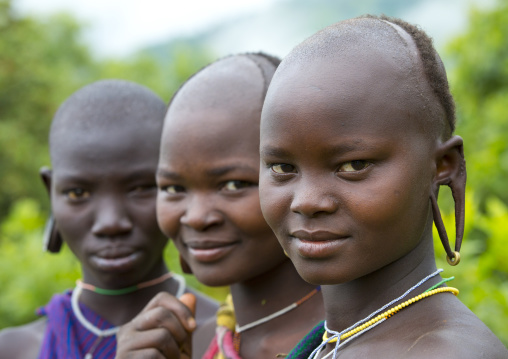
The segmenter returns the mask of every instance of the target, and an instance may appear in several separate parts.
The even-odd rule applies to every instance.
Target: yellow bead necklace
[[[451,287],[444,287],[431,290],[414,297],[394,307],[382,313],[365,323],[341,335],[340,338],[341,341],[350,337],[365,330],[374,325],[379,321],[387,319],[401,310],[406,307],[423,299],[439,293],[448,292],[458,295],[459,291],[458,289]],[[334,338],[328,341],[327,331],[325,330],[323,337],[323,341],[327,341],[329,343],[333,343],[337,342],[337,338]]]

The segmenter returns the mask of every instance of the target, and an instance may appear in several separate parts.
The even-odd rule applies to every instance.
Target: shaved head
[[[120,80],[102,80],[86,86],[72,94],[60,107],[54,117],[50,131],[50,152],[53,165],[57,162],[61,151],[66,148],[70,147],[77,142],[91,144],[101,140],[107,142],[109,136],[124,137],[125,141],[138,140],[140,147],[158,148],[165,110],[165,104],[156,94],[147,88],[132,82]],[[133,132],[139,139],[132,138]]]
[[[174,143],[176,149],[184,146],[178,146],[179,141],[186,142],[190,141],[205,142],[213,135],[218,135],[225,128],[230,129],[235,128],[237,132],[236,141],[245,142],[245,128],[255,129],[247,136],[254,139],[259,138],[259,124],[263,102],[265,98],[268,86],[280,60],[262,53],[249,53],[225,57],[203,68],[185,82],[171,100],[165,120],[161,148],[161,161],[164,161],[168,151],[167,143]],[[254,149],[256,153],[259,144],[257,139]],[[219,121],[222,125],[216,125],[215,121]]]
[[[252,80],[252,76],[262,79],[258,83],[260,87],[258,91],[260,104],[262,104],[270,81],[280,61],[279,59],[263,53],[246,53],[223,58],[203,68],[188,79],[174,95],[169,107],[169,112],[173,110],[191,109],[196,107],[221,108],[225,102],[236,101],[254,86]]]
[[[384,17],[365,16],[340,22],[323,29],[296,47],[282,62],[274,78],[274,84],[288,72],[298,73],[317,60],[332,63],[350,64],[352,68],[359,68],[367,56],[377,59],[381,63],[391,67],[393,78],[405,92],[405,101],[411,104],[413,111],[407,116],[419,119],[421,128],[424,132],[431,132],[442,138],[450,137],[455,127],[455,112],[453,99],[450,93],[443,64],[432,44],[432,40],[420,29],[399,19]],[[364,74],[372,79],[376,76],[375,71],[369,74],[369,69],[365,69]],[[334,76],[333,70],[325,67],[322,72],[330,71],[329,76]]]

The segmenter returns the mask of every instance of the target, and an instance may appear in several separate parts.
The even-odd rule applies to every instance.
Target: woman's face
[[[393,262],[411,251],[429,232],[431,220],[429,198],[434,168],[431,136],[420,129],[421,123],[411,117],[412,110],[405,94],[404,80],[397,77],[392,68],[377,57],[368,53],[354,61],[346,62],[323,60],[301,69],[291,69],[273,80],[263,111],[263,120],[261,130],[261,156],[260,195],[264,215],[301,275],[306,281],[317,284],[335,284],[350,281],[375,271]]]
[[[182,257],[189,265],[199,281],[207,285],[216,286],[229,285],[251,279],[270,270],[286,259],[275,236],[263,218],[260,207],[258,188],[259,166],[259,127],[261,103],[262,80],[256,67],[248,62],[236,59],[227,69],[233,76],[236,70],[246,72],[244,81],[232,80],[212,66],[196,77],[184,87],[172,104],[167,116],[163,134],[157,180],[159,190],[157,200],[157,215],[160,227],[166,235],[172,238]],[[219,90],[210,89],[208,83],[216,83]],[[228,96],[233,97],[230,102],[223,99]],[[206,83],[203,78],[215,80]],[[190,102],[196,105],[187,106]]]
[[[110,130],[92,128],[85,134],[68,132],[67,139],[59,141],[57,154],[53,161],[53,169],[50,177],[52,210],[59,233],[81,263],[85,280],[101,287],[120,288],[132,285],[161,274],[164,264],[161,256],[168,239],[161,233],[156,221],[156,192],[155,175],[157,163],[158,149],[156,144],[139,146],[139,139],[153,137],[153,131],[143,132],[142,129],[126,126]]]

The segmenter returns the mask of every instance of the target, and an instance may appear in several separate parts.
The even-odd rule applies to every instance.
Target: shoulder
[[[453,318],[449,318],[436,323],[437,324],[434,329],[423,332],[414,340],[408,348],[408,353],[410,358],[425,358],[434,357],[454,359],[476,359],[481,358],[504,359],[508,358],[508,351],[501,342],[489,328],[467,308],[464,310],[458,310]]]
[[[421,302],[417,305],[404,309],[376,327],[353,339],[350,344],[345,344],[342,349],[344,357],[350,358],[370,357],[396,359],[426,359],[430,358],[451,359],[504,359],[508,358],[508,351],[501,342],[484,323],[469,310],[466,306],[453,296],[444,295]]]
[[[190,288],[187,288],[186,292],[190,292],[196,296],[196,311],[195,316],[198,327],[209,321],[211,319],[215,319],[216,314],[219,307],[218,303],[214,300],[195,290]]]
[[[22,326],[7,328],[0,331],[0,352],[2,353],[2,357],[15,359],[20,358],[26,359],[33,358],[37,358],[43,339],[46,326],[46,319],[43,318]]]
[[[442,296],[441,306],[428,307],[426,312],[420,312],[412,323],[414,333],[404,335],[407,339],[404,352],[402,357],[419,359],[435,357],[446,359],[463,359],[494,358],[504,359],[508,358],[508,351],[502,343],[486,325],[458,299]],[[408,330],[408,326],[401,326]]]

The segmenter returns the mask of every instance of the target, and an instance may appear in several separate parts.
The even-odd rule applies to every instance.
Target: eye
[[[360,171],[366,168],[372,164],[364,160],[353,160],[355,161],[351,161],[343,163],[340,167],[338,171],[341,172],[351,172]]]
[[[147,185],[143,185],[135,186],[131,191],[135,193],[141,193],[145,192],[150,191],[156,188],[156,186],[151,184]]]
[[[230,180],[232,181],[227,181],[222,188],[227,191],[237,191],[241,189],[249,187],[253,185],[251,182],[238,180]]]
[[[176,194],[181,193],[185,191],[185,189],[183,186],[177,185],[171,185],[163,187],[162,186],[161,190],[169,194]]]
[[[86,199],[90,197],[90,192],[82,188],[74,188],[68,190],[64,192],[67,197],[71,200],[74,201]]]
[[[270,166],[273,172],[280,174],[291,173],[293,173],[295,170],[294,166],[287,164],[274,164]]]
[[[131,196],[141,198],[152,198],[156,193],[156,189],[157,187],[153,184],[148,184],[144,185],[137,185],[133,187],[128,191],[128,195]]]

